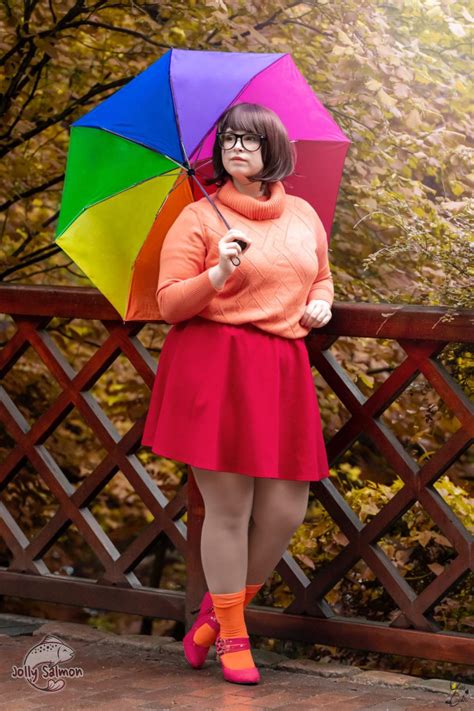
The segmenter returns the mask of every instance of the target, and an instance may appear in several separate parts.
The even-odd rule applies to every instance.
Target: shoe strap
[[[212,608],[210,612],[206,614],[204,618],[203,617],[202,622],[205,622],[211,626],[214,630],[218,632],[220,629],[220,625],[215,615],[214,608]]]
[[[215,645],[216,649],[216,654],[219,656],[231,652],[241,651],[250,649],[250,644],[249,637],[231,638],[224,639],[218,635]]]
[[[218,623],[213,607],[208,611],[199,613],[192,626],[196,629],[203,624],[207,624],[216,631],[219,632],[220,628],[219,621]]]

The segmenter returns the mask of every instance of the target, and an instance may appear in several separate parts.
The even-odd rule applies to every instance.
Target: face
[[[250,151],[244,148],[240,139],[238,139],[234,147],[228,150],[221,148],[221,153],[223,165],[226,171],[236,180],[244,184],[249,182],[248,177],[256,174],[263,169],[262,146],[259,147],[258,150]],[[225,133],[234,133],[239,136],[250,134],[248,132],[227,128]]]

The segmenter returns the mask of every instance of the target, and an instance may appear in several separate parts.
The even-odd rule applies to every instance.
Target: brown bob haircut
[[[220,115],[217,124],[217,132],[223,132],[227,129],[260,134],[266,136],[261,148],[263,167],[261,172],[247,178],[253,182],[261,181],[267,183],[279,181],[292,174],[295,168],[296,160],[296,151],[288,136],[287,130],[278,115],[272,110],[262,105],[253,103],[241,103],[233,106]],[[230,176],[223,166],[220,146],[216,135],[212,157],[215,176],[204,181],[207,185],[215,184],[219,187],[223,185]]]

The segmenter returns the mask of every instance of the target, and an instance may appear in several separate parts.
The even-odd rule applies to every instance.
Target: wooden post
[[[186,559],[187,580],[185,600],[185,628],[187,632],[197,615],[192,613],[199,608],[203,596],[207,589],[207,585],[202,565],[200,548],[201,540],[201,532],[205,514],[204,503],[194,477],[191,466],[188,465],[188,482],[187,486],[188,498],[187,536]]]

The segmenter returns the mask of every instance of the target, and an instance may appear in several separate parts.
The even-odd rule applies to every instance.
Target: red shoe
[[[216,631],[216,638],[220,630],[220,626],[215,616],[212,599],[209,592],[206,592],[203,598],[198,615],[192,626],[183,639],[183,646],[186,659],[191,666],[197,669],[202,667],[206,659],[210,647],[198,644],[192,640],[196,630],[205,622]]]
[[[226,667],[223,658],[224,654],[250,649],[250,644],[249,637],[232,638],[224,639],[218,635],[216,641],[216,653],[220,661],[223,674],[225,680],[233,683],[248,684],[257,684],[260,680],[260,675],[257,667],[253,667],[244,669],[230,669]]]

